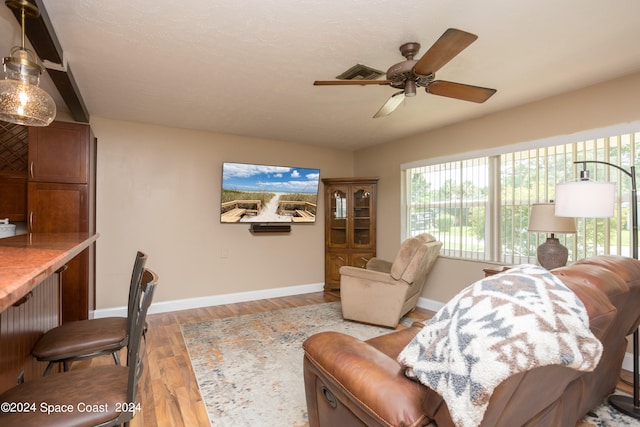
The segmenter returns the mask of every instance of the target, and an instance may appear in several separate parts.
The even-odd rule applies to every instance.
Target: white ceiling
[[[187,2],[160,0],[43,0],[90,114],[102,117],[341,148],[352,150],[397,139],[458,121],[476,117],[596,83],[640,71],[640,1],[636,0],[475,0],[191,0]],[[396,89],[385,86],[313,87],[313,80],[329,80],[358,63],[384,71],[402,59],[398,47],[413,40],[423,44],[418,59],[449,26],[477,34],[479,38],[438,72],[436,78],[497,89],[497,93],[482,105],[419,92],[387,117],[372,119],[373,115]],[[19,25],[7,7],[0,7],[0,55],[7,56],[11,45],[19,45]],[[55,91],[45,75],[42,85],[46,90]]]

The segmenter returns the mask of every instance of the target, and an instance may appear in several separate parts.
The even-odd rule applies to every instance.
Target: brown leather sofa
[[[573,426],[590,410],[597,406],[608,395],[614,391],[627,347],[627,337],[637,329],[640,317],[640,261],[630,258],[614,256],[599,256],[578,261],[573,265],[552,270],[554,274],[581,299],[586,308],[592,333],[603,343],[603,353],[598,365],[593,372],[581,372],[562,366],[545,366],[515,375],[504,381],[494,390],[481,423],[482,427],[547,426]],[[423,385],[404,376],[403,368],[396,360],[398,354],[420,330],[420,324],[363,342],[338,332],[323,332],[308,338],[304,343],[304,381],[310,427],[325,426],[453,426],[447,405],[437,393]]]

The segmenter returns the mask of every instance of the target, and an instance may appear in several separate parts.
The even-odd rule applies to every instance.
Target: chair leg
[[[69,372],[69,365],[67,361],[63,361],[63,371],[67,372],[68,370]]]
[[[118,351],[114,351],[112,354],[114,360],[116,365],[120,365],[120,361]]]
[[[48,376],[54,364],[55,363],[50,361],[47,366],[43,374],[43,376]]]

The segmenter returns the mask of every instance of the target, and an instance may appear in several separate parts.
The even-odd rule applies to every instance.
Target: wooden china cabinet
[[[364,178],[324,178],[325,210],[325,290],[340,290],[340,278],[339,269],[343,266],[349,266],[364,267],[371,258],[376,256],[376,195],[377,177],[368,177]]]

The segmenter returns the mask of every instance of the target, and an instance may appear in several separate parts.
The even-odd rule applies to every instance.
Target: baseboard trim
[[[303,294],[323,291],[324,283],[312,284],[252,291],[209,296],[158,302],[151,305],[148,312],[150,314],[161,313],[235,303],[287,296]],[[93,318],[98,318],[127,315],[127,306],[94,310]]]
[[[445,303],[425,298],[421,297],[420,297],[417,302],[417,306],[421,308],[436,312],[445,305]]]

